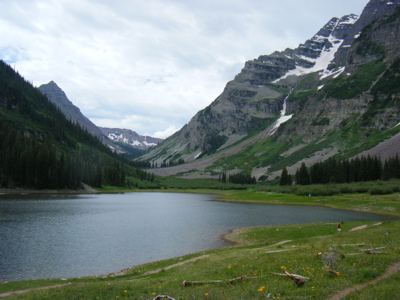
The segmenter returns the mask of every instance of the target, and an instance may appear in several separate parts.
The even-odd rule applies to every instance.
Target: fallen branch
[[[387,247],[377,247],[375,248],[365,249],[362,251],[374,251],[378,249],[384,249]]]
[[[285,274],[280,273],[276,273],[272,272],[271,273],[275,275],[288,277],[292,279],[297,285],[298,286],[303,286],[305,282],[312,280],[310,278],[295,274],[291,274],[285,270],[284,269]]]
[[[213,283],[220,283],[227,282],[232,283],[239,280],[243,280],[261,278],[266,276],[245,277],[243,276],[235,278],[224,280],[217,280],[199,281],[190,281],[184,280],[182,283],[183,286],[193,285],[197,285]]]
[[[358,243],[360,244],[344,244],[340,246],[364,246],[367,244],[363,243]]]
[[[291,274],[285,270],[284,269],[284,273],[290,278],[298,285],[296,286],[303,286],[305,282],[310,280],[309,278],[305,277],[295,274]]]
[[[375,248],[360,250],[366,254],[383,254],[386,252],[376,251],[378,249],[384,249],[387,247],[379,247]]]
[[[265,254],[282,253],[281,252],[291,251],[295,249],[285,249],[283,250],[269,251],[265,252]]]
[[[268,246],[270,246],[270,247],[282,245],[293,241],[291,240],[287,240],[279,242],[278,242],[274,244]]]
[[[362,226],[355,227],[349,230],[349,232],[360,230],[365,229],[369,226],[367,225],[360,225]]]
[[[206,284],[211,283],[219,283],[223,282],[222,280],[218,280],[202,281],[190,281],[184,280],[182,283],[183,286],[194,285]]]
[[[386,252],[377,251],[371,250],[364,250],[363,252],[366,254],[386,254]]]

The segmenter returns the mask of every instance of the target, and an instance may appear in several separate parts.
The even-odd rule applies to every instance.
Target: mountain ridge
[[[397,82],[395,61],[398,57],[398,22],[400,18],[396,14],[400,1],[389,1],[371,0],[358,18],[353,14],[338,18],[333,18],[311,38],[297,48],[272,53],[247,62],[242,70],[232,81],[228,82],[223,92],[207,107],[199,112],[179,131],[139,159],[158,163],[170,160],[184,159],[185,165],[164,169],[150,170],[156,174],[179,175],[185,177],[216,177],[221,172],[250,172],[260,177],[276,176],[277,172],[285,166],[293,171],[301,161],[319,161],[335,155],[349,157],[377,144],[380,137],[390,138],[396,132],[388,133],[399,121],[399,112],[396,103],[398,96],[395,86]],[[382,79],[388,78],[390,72],[392,86],[383,91],[384,83]],[[285,115],[293,117],[281,123]],[[285,114],[280,116],[285,102]],[[379,130],[384,130],[386,134],[379,134]],[[380,101],[384,97],[391,100]],[[380,118],[370,118],[372,114]],[[275,129],[277,122],[281,122]]]
[[[140,135],[133,131],[128,129],[110,128],[102,128],[97,126],[84,115],[77,106],[76,106],[70,101],[65,93],[53,80],[48,83],[40,86],[37,88],[50,99],[49,100],[55,104],[64,114],[66,118],[78,124],[84,128],[91,134],[97,137],[112,150],[121,153],[133,153],[131,152],[141,153],[134,150],[146,150],[151,147],[156,145],[163,140],[161,139]],[[149,142],[146,141],[148,138]]]
[[[132,146],[132,147],[143,150],[146,150],[157,145],[163,141],[163,139],[153,137],[145,135],[140,135],[134,131],[129,129],[113,128],[99,127],[102,133],[112,141],[121,143]]]

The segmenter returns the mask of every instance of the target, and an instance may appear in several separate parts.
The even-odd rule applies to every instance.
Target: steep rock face
[[[297,48],[262,56],[246,63],[243,69],[225,88],[222,94],[209,106],[195,115],[182,129],[146,155],[141,159],[160,162],[183,157],[187,163],[205,156],[210,157],[191,164],[194,171],[203,160],[202,170],[206,169],[208,164],[210,172],[249,170],[249,164],[254,173],[263,174],[275,163],[281,167],[286,158],[286,164],[293,164],[304,155],[317,161],[336,154],[340,151],[349,151],[367,140],[368,136],[389,130],[399,124],[400,108],[398,104],[400,91],[398,71],[400,67],[399,28],[399,14],[400,0],[395,1],[371,0],[365,8],[361,16],[350,15],[340,18],[333,18],[315,35]],[[358,139],[349,146],[344,145],[353,135]],[[176,168],[164,174],[182,173],[182,168]],[[185,170],[191,170],[190,163],[185,165]]]
[[[47,96],[49,100],[55,104],[63,113],[66,117],[74,123],[78,123],[82,127],[87,129],[89,133],[98,137],[102,137],[102,133],[100,129],[86,117],[81,113],[80,109],[73,104],[67,97],[65,93],[54,81],[50,81],[49,83],[41,85],[38,88],[41,92]]]
[[[111,130],[102,129],[98,127],[85,116],[81,113],[80,109],[73,104],[68,98],[64,91],[53,81],[50,81],[49,83],[41,85],[38,89],[47,96],[49,100],[55,104],[60,109],[67,119],[79,124],[83,128],[85,128],[88,132],[97,137],[112,150],[121,153],[130,152],[135,149],[144,150],[151,146],[157,145],[160,140],[149,137],[141,137],[132,131],[124,129],[113,129],[113,135]],[[123,149],[117,142],[128,145],[128,147]],[[137,143],[133,142],[135,137],[137,137]],[[148,144],[145,143],[147,139]]]
[[[135,148],[143,150],[147,150],[148,148],[153,147],[159,144],[164,139],[155,138],[148,136],[143,136],[138,134],[134,131],[127,129],[111,128],[107,128],[99,127],[103,134],[108,137],[112,141],[124,144],[129,145]]]
[[[142,159],[148,160],[163,161],[174,155],[180,154],[186,161],[190,161],[224,148],[248,136],[249,132],[259,131],[270,125],[278,118],[283,106],[283,100],[288,95],[293,84],[296,84],[299,75],[303,75],[318,71],[326,70],[329,74],[328,67],[333,58],[335,53],[343,41],[340,37],[344,37],[346,32],[352,29],[357,18],[356,14],[339,18],[333,18],[312,38],[295,49],[287,49],[282,52],[275,52],[270,55],[263,55],[256,59],[246,62],[244,67],[234,80],[228,83],[220,96],[209,106],[195,115],[188,124],[183,127],[179,132],[172,136],[168,142],[161,145],[162,150],[158,149],[145,155]]]
[[[310,94],[306,103],[301,107],[296,95],[289,100],[289,110],[295,112],[295,116],[292,120],[293,124],[302,125],[281,131],[280,140],[302,136],[304,142],[308,143],[315,140],[328,131],[340,129],[350,122],[358,122],[365,132],[374,129],[392,128],[399,123],[400,108],[396,103],[400,94],[400,80],[398,76],[400,54],[400,9],[393,9],[392,3],[384,7],[391,7],[392,14],[387,15],[388,10],[384,10],[380,17],[366,27],[348,50],[347,63],[342,67],[343,72],[336,84],[322,88]],[[368,9],[374,9],[372,14],[376,14],[376,7],[370,4]],[[376,3],[381,7],[383,1],[371,1]]]

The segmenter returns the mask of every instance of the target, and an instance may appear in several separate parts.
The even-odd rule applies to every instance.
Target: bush
[[[295,192],[296,195],[307,196],[331,196],[333,195],[340,194],[340,190],[335,187],[331,187],[326,185],[314,185],[316,186],[299,187]]]
[[[370,195],[383,195],[390,194],[394,193],[393,189],[392,189],[389,187],[382,187],[374,186],[376,187],[372,187],[369,192]]]

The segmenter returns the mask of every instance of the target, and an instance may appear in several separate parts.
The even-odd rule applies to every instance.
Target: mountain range
[[[64,91],[52,80],[48,83],[40,86],[37,88],[44,94],[61,110],[68,120],[78,124],[90,133],[98,138],[112,150],[118,153],[128,153],[137,155],[151,147],[155,146],[159,143],[163,141],[163,139],[155,138],[148,136],[143,136],[129,129],[107,128],[98,127],[85,116],[81,113],[80,109],[73,104],[68,98]]]
[[[383,160],[399,153],[400,110],[399,100],[400,90],[400,36],[400,1],[370,0],[360,16],[351,14],[338,18],[333,18],[312,37],[296,48],[271,53],[246,62],[240,73],[228,83],[222,93],[207,107],[200,111],[180,130],[157,146],[147,152],[138,159],[158,166],[178,161],[185,163],[171,167],[151,169],[153,173],[160,175],[178,175],[186,178],[217,177],[222,173],[247,173],[261,180],[276,178],[284,167],[293,175],[302,163],[308,165],[325,160],[330,157],[349,158],[362,154],[380,155]]]

